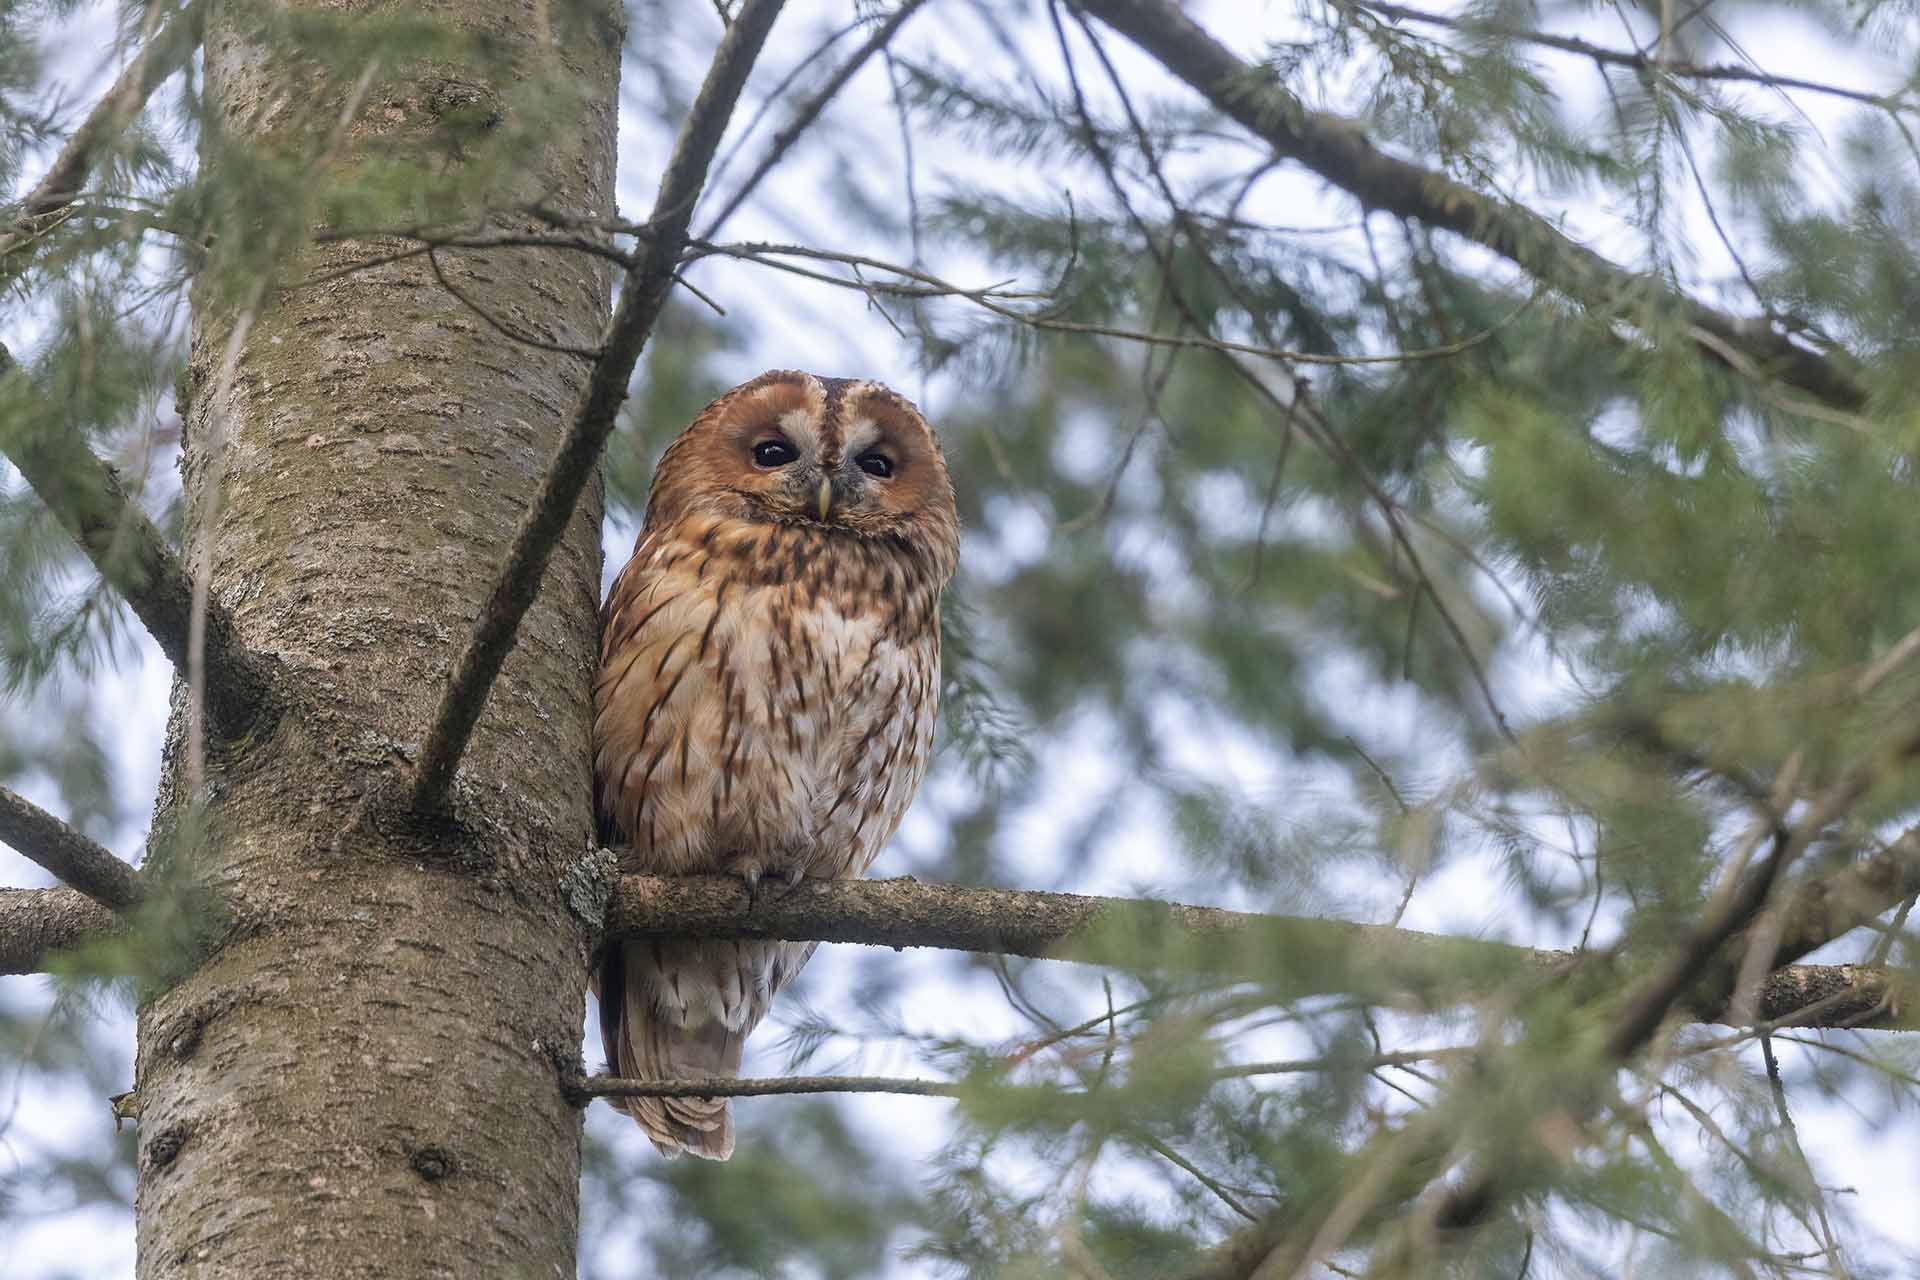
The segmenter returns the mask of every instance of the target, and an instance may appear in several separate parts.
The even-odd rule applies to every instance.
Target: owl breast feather
[[[750,526],[733,536],[708,524],[641,546],[609,597],[603,635],[603,669],[596,692],[595,765],[605,815],[632,844],[627,869],[668,874],[744,871],[835,878],[862,874],[896,827],[928,764],[938,689],[937,595],[916,610],[906,566],[887,565],[869,549],[840,548],[828,531]]]

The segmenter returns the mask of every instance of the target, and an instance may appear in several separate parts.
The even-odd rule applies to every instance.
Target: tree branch
[[[0,976],[13,976],[47,972],[52,955],[114,934],[121,926],[113,911],[75,889],[22,889],[0,888]]]
[[[1063,1090],[1052,1085],[1010,1082],[987,1075],[965,1080],[947,1081],[916,1078],[838,1075],[749,1078],[723,1077],[664,1079],[633,1079],[602,1074],[566,1082],[564,1088],[581,1105],[595,1098],[660,1097],[749,1097],[839,1093],[874,1093],[953,1098],[997,1092],[1055,1100],[1089,1097],[1090,1090]],[[1339,1071],[1366,1071],[1381,1066],[1431,1061],[1437,1058],[1463,1056],[1464,1050],[1440,1049],[1384,1053],[1363,1059],[1332,1057],[1228,1065],[1208,1072],[1212,1081],[1243,1080],[1257,1077]]]
[[[122,597],[177,670],[188,671],[193,591],[189,575],[152,522],[126,492],[115,472],[60,423],[6,349],[0,346],[0,387],[10,391],[15,420],[0,422],[0,447],[106,580]],[[269,703],[270,681],[264,661],[243,648],[229,614],[216,602],[209,601],[206,609],[204,663],[207,676],[206,701],[209,720],[224,737],[238,736]]]
[[[1564,974],[1598,1001],[1615,997],[1624,979],[1599,956],[1585,957],[1336,921],[1268,916],[1147,901],[922,884],[913,880],[804,882],[783,898],[755,906],[741,883],[727,877],[661,878],[624,875],[616,885],[606,920],[609,936],[686,934],[929,946],[1140,967],[1199,967],[1256,977],[1287,996],[1345,993],[1438,1003],[1487,993],[1518,976]],[[1892,908],[1920,887],[1920,828],[1871,855],[1781,895],[1773,964],[1794,960]],[[1855,965],[1787,966],[1767,975],[1753,1013],[1767,1025],[1917,1030],[1920,1020],[1888,971]],[[1339,1207],[1331,1202],[1281,1208],[1193,1262],[1182,1280],[1241,1280],[1256,1273],[1291,1274],[1290,1265],[1316,1252],[1323,1223]],[[1393,1129],[1370,1145],[1354,1167],[1376,1160],[1382,1181],[1367,1203],[1401,1206],[1425,1185],[1431,1160],[1448,1145],[1440,1128]],[[1703,1023],[1721,1020],[1752,929],[1724,936],[1689,990],[1674,992],[1672,1007]],[[1463,1184],[1430,1207],[1447,1226],[1478,1221],[1497,1190],[1484,1170],[1469,1170]],[[1751,918],[1757,904],[1735,898],[1718,918]],[[1249,1064],[1248,1074],[1296,1069],[1304,1063]],[[1656,966],[1640,992],[1665,986],[1666,973]],[[1836,794],[1850,795],[1857,784],[1843,783]],[[1826,827],[1816,816],[1807,832]]]
[[[693,213],[715,152],[747,78],[784,0],[747,0],[726,31],[703,85],[682,126],[651,215],[641,255],[625,275],[620,301],[573,419],[477,621],[467,646],[457,659],[418,760],[411,799],[415,812],[443,809],[460,760],[498,672],[516,641],[519,624],[536,596],[553,549],[564,530],[612,432],[638,358],[671,289]]]
[[[1317,918],[1274,916],[1143,900],[922,883],[915,880],[804,881],[779,899],[753,903],[739,879],[720,876],[660,877],[627,874],[617,879],[605,917],[607,938],[682,936],[846,942],[900,948],[914,946],[1134,968],[1175,969],[1255,977],[1279,998],[1350,994],[1435,1008],[1485,993],[1517,977],[1575,972],[1576,954]],[[1756,1015],[1772,1025],[1920,1031],[1920,1018],[1889,971],[1869,965],[1788,965],[1769,974],[1758,995]],[[1919,835],[1906,837],[1881,854],[1799,889],[1785,906],[1790,922],[1779,947],[1782,958],[1803,953],[1886,910],[1920,882]],[[73,890],[0,890],[0,975],[40,971],[46,954],[118,928],[113,915]],[[1251,1064],[1224,1074],[1281,1074],[1310,1067],[1305,1062]],[[1727,1012],[1724,999],[1689,1008],[1697,1021],[1716,1022]],[[1596,970],[1595,986],[1609,992],[1618,984]]]
[[[81,443],[55,425],[55,415],[36,404],[27,416],[38,421],[3,432],[6,454],[114,588],[118,590],[177,670],[187,670],[192,604],[191,581],[155,527],[126,494],[116,475]],[[67,214],[104,150],[135,119],[154,90],[189,61],[200,39],[201,0],[190,0],[150,39],[67,142],[44,177],[19,205],[10,225],[0,236],[0,287],[23,275],[30,257],[22,252]],[[207,714],[217,730],[229,737],[243,730],[267,701],[268,683],[263,665],[241,648],[225,610],[209,605],[206,618]],[[16,368],[11,353],[0,347],[0,381],[7,381]]]
[[[1354,121],[1307,108],[1268,71],[1245,63],[1167,0],[1077,0],[1081,6],[1124,35],[1227,115],[1267,142],[1277,154],[1294,160],[1359,199],[1363,205],[1454,232],[1505,257],[1542,282],[1583,304],[1629,320],[1651,308],[1695,327],[1746,356],[1762,371],[1838,409],[1859,410],[1868,400],[1850,358],[1812,351],[1760,322],[1732,316],[1676,292],[1651,276],[1631,272],[1573,241],[1528,208],[1490,198],[1450,178],[1379,151]]]
[[[1911,831],[1881,853],[1893,875],[1864,875],[1862,865],[1793,889],[1784,880],[1785,871],[1871,788],[1891,762],[1908,760],[1920,746],[1920,737],[1908,731],[1824,788],[1793,827],[1774,830],[1768,855],[1738,879],[1728,879],[1711,895],[1698,921],[1624,989],[1599,1006],[1598,1041],[1585,1050],[1561,1051],[1562,1075],[1551,1092],[1526,1102],[1507,1120],[1518,1138],[1502,1139],[1499,1146],[1449,1129],[1432,1109],[1377,1134],[1349,1161],[1338,1203],[1325,1199],[1301,1215],[1251,1274],[1257,1277],[1289,1275],[1337,1251],[1366,1217],[1387,1212],[1403,1219],[1401,1228],[1374,1257],[1368,1275],[1417,1275],[1433,1239],[1442,1234],[1456,1245],[1528,1185],[1536,1118],[1550,1109],[1576,1127],[1614,1100],[1603,1080],[1634,1063],[1675,1016],[1715,1018],[1735,1004],[1748,949],[1766,947],[1763,972],[1779,962],[1785,933],[1794,933],[1793,947],[1812,946],[1863,910],[1874,882],[1900,881],[1911,874],[1916,832]],[[1899,991],[1889,985],[1877,1004],[1866,1006],[1840,1026],[1872,1025],[1882,1011],[1904,1018]],[[1802,1009],[1810,1023],[1828,1010],[1818,1000]],[[1850,1004],[1853,993],[1842,988],[1833,995],[1834,1004]],[[1770,929],[1768,915],[1778,916],[1784,927]],[[1403,1206],[1418,1199],[1410,1215]]]
[[[0,235],[0,261],[10,257],[51,229],[79,195],[100,153],[132,122],[154,90],[189,61],[200,40],[200,0],[191,0],[145,45],[68,140],[46,174],[20,204],[9,228]],[[23,265],[9,264],[0,271],[0,283],[9,282],[25,270]]]
[[[1280,1241],[1287,1225],[1286,1215],[1271,1212],[1252,1226],[1237,1232],[1174,1275],[1173,1280],[1246,1280]]]
[[[1436,1008],[1491,991],[1517,978],[1572,973],[1581,958],[1572,953],[1317,918],[1274,916],[1154,901],[922,883],[916,880],[804,881],[783,897],[754,904],[739,879],[718,876],[664,877],[625,875],[616,884],[605,920],[608,938],[678,936],[850,942],[899,948],[914,946],[1140,968],[1211,972],[1259,979],[1280,998],[1346,994]],[[1899,999],[1887,971],[1864,966],[1789,966],[1771,973],[1759,993],[1758,1016],[1799,1025],[1920,1029],[1920,1014]],[[1792,942],[1781,946],[1788,959],[1811,949],[1823,928],[1834,938],[1896,904],[1920,877],[1920,837],[1913,837],[1850,869],[1802,887],[1788,902]],[[1723,995],[1689,1008],[1701,1021],[1717,1021],[1727,1013]],[[1618,983],[1590,956],[1588,977],[1599,989],[1612,990]]]
[[[754,903],[738,878],[719,876],[662,877],[627,875],[618,880],[605,921],[610,937],[684,935],[851,942],[900,948],[913,946],[1110,965],[1259,975],[1297,995],[1359,990],[1385,995],[1436,991],[1438,983],[1490,983],[1538,965],[1542,971],[1567,960],[1565,954],[1317,918],[1273,916],[1155,901],[924,883],[909,877],[887,880],[805,880],[778,898]]]
[[[1906,90],[1890,94],[1878,94],[1829,83],[1779,75],[1743,66],[1669,61],[1637,50],[1617,50],[1576,38],[1501,23],[1435,13],[1379,0],[1353,0],[1358,9],[1390,19],[1443,27],[1469,35],[1491,36],[1578,55],[1599,64],[1620,67],[1648,75],[1687,80],[1748,83],[1775,89],[1794,89],[1843,98],[1891,112],[1900,109]]]
[[[1842,969],[1875,976],[1871,982],[1848,981],[1847,990],[1864,999],[1877,983],[1876,1002],[1892,998],[1883,972],[1850,966],[1799,966],[1792,963],[1920,893],[1920,828],[1915,827],[1884,848],[1837,871],[1801,884],[1780,906],[1781,922],[1770,966],[1778,967],[1761,990],[1759,1017],[1774,1021],[1803,1006],[1801,995],[1841,999],[1841,987],[1827,986],[1827,997],[1815,996],[1817,989],[1840,978]],[[1725,947],[1698,980],[1707,989],[1733,991],[1744,946]],[[1854,1004],[1850,995],[1843,1002],[1855,1017],[1872,1006]],[[1846,1013],[1838,1014],[1837,1025],[1846,1025]]]
[[[75,889],[114,911],[124,911],[135,905],[141,893],[140,878],[133,868],[107,849],[9,789],[0,786],[0,840]]]
[[[835,1093],[879,1093],[937,1097],[960,1097],[970,1088],[967,1084],[916,1078],[853,1076],[809,1076],[758,1078],[722,1077],[653,1080],[597,1075],[564,1086],[577,1105],[584,1105],[593,1098],[670,1097],[720,1098]]]

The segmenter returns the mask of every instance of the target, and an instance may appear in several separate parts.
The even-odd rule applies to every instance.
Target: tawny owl
[[[661,456],[637,546],[604,605],[592,746],[603,839],[624,847],[623,870],[658,874],[731,873],[760,885],[861,876],[898,825],[928,766],[939,691],[939,599],[959,556],[955,500],[936,435],[911,403],[878,383],[774,370],[736,388],[709,405]],[[693,940],[610,945],[594,978],[610,1070],[641,1079],[732,1075],[771,998],[811,957],[811,943]],[[660,1150],[726,1159],[735,1143],[726,1099],[626,1099],[622,1104]]]

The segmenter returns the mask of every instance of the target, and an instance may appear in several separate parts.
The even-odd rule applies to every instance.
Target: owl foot
[[[758,864],[745,864],[736,870],[749,894],[750,910],[756,910],[763,904],[777,902],[787,896],[805,877],[804,867],[797,861],[793,861],[769,875]]]

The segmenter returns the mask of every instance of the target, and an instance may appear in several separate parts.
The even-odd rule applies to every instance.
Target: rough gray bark
[[[222,899],[224,928],[189,974],[145,1000],[138,1021],[140,1276],[571,1276],[576,1252],[580,1119],[559,1088],[556,1065],[575,1061],[597,905],[590,886],[587,721],[599,569],[597,488],[578,506],[464,758],[449,819],[407,822],[368,798],[398,793],[452,662],[583,387],[587,365],[574,356],[512,344],[437,283],[419,258],[266,295],[223,398],[221,369],[237,316],[196,296],[184,454],[190,510],[218,483],[212,588],[249,648],[286,664],[295,702],[267,733],[212,749],[203,811],[189,806],[181,732],[172,732],[150,857],[179,856]],[[557,75],[580,93],[578,113],[494,201],[548,199],[560,207],[610,215],[620,18],[611,4],[582,26],[546,7],[445,0],[423,8],[485,43],[489,59],[385,67],[331,163],[343,172],[397,146],[451,167],[467,159],[442,116],[508,111],[519,81]],[[608,312],[606,267],[590,255],[517,249],[442,257],[440,266],[468,299],[552,343],[592,347]],[[312,68],[252,38],[238,4],[209,13],[204,59],[209,101],[231,140],[311,145]],[[378,252],[380,246],[334,244],[305,250],[282,281],[317,277]]]
[[[50,960],[58,953],[111,935],[121,926],[111,909],[75,889],[64,888],[38,889],[0,888],[0,976],[46,972]]]

